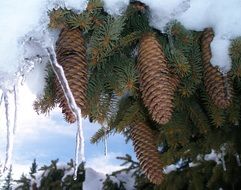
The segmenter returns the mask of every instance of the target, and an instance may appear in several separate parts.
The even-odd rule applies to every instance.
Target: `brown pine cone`
[[[149,180],[153,183],[157,185],[161,184],[163,180],[164,176],[163,177],[162,167],[163,167],[160,159],[156,143],[155,142],[155,138],[153,134],[151,129],[148,126],[148,125],[143,122],[137,122],[132,125],[130,129],[131,138],[133,142],[134,150],[136,154],[136,156],[140,162],[140,166],[142,170]]]
[[[140,76],[140,88],[142,95],[142,97],[144,104],[148,109],[151,115],[153,120],[160,124],[165,124],[171,119],[174,106],[173,101],[174,96],[174,92],[177,86],[178,81],[171,77],[167,64],[167,61],[160,45],[153,34],[148,34],[141,38],[140,45],[138,55],[138,68]]]
[[[61,32],[58,40],[56,43],[56,51],[58,63],[62,66],[67,80],[74,97],[77,105],[79,106],[84,116],[86,113],[86,102],[87,80],[87,68],[86,53],[85,42],[81,32],[79,29],[74,29],[72,30],[65,28]],[[63,113],[66,120],[71,123],[75,122],[76,120],[75,116],[70,109],[68,105],[62,89],[59,83],[56,78],[55,82],[56,86],[56,94],[59,105],[62,109],[62,113]]]
[[[232,101],[233,90],[232,86],[231,81],[228,76],[224,76],[219,70],[218,68],[211,65],[210,61],[212,56],[211,51],[210,45],[214,37],[214,33],[212,29],[208,28],[204,30],[202,38],[202,55],[204,70],[204,81],[206,90],[213,103],[218,107],[224,109],[230,106],[230,105]]]

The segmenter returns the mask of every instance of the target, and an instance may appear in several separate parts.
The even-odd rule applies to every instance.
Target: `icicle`
[[[9,168],[11,165],[12,156],[13,146],[13,142],[14,138],[12,137],[14,137],[13,130],[10,124],[12,123],[10,123],[9,110],[9,99],[8,92],[4,92],[4,96],[5,110],[6,121],[7,131],[7,136],[6,153],[5,162],[4,166],[3,171],[4,172],[9,169]]]
[[[171,32],[173,24],[174,23],[169,23],[167,26],[167,30],[166,31],[168,38],[168,39],[170,46],[172,55],[174,52],[173,51],[175,50],[172,34],[172,30]]]
[[[224,155],[222,153],[222,157],[221,157],[223,169],[224,171],[228,170],[226,168],[225,158],[224,160]]]
[[[225,146],[221,147],[221,152],[222,150],[221,154],[221,158],[220,158],[222,162],[223,170],[226,171],[227,169],[226,170],[226,165],[224,157],[225,153],[225,147],[223,147]]]
[[[24,61],[24,66],[20,69],[19,73],[20,73],[22,78],[21,81],[22,86],[24,83],[26,74],[33,70],[34,68],[35,63],[38,64],[42,63],[42,61],[43,57],[41,57],[37,55],[37,56],[29,58],[25,58]]]
[[[75,180],[77,177],[77,173],[79,164],[83,161],[85,160],[84,155],[84,141],[82,123],[81,110],[77,105],[74,98],[70,88],[69,87],[68,82],[65,76],[64,71],[61,65],[59,65],[57,61],[56,54],[53,47],[48,47],[47,50],[48,53],[50,58],[50,62],[53,69],[60,83],[66,98],[69,106],[71,110],[75,115],[76,117],[77,127],[76,140],[75,159],[74,178]]]
[[[104,145],[105,151],[104,149],[104,154],[107,158],[108,151],[108,147],[107,136],[108,125],[102,124],[102,128],[104,129],[104,136],[105,134],[104,139]]]
[[[0,101],[0,107],[1,105],[3,100],[4,94],[2,93]]]
[[[238,166],[241,166],[240,157],[238,153],[236,153],[236,159]]]
[[[17,124],[18,117],[17,119],[18,113],[18,106],[19,102],[18,91],[18,84],[14,86],[14,104],[15,108],[14,113],[14,119],[13,130],[13,134],[17,133],[16,132]]]

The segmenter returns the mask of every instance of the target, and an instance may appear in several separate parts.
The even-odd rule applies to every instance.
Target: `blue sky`
[[[20,97],[19,104],[19,112],[17,133],[15,139],[13,157],[13,167],[15,175],[18,176],[23,172],[28,172],[30,166],[34,158],[36,158],[38,165],[49,164],[51,160],[59,158],[61,163],[66,163],[72,158],[74,158],[76,125],[74,124],[70,125],[65,122],[59,108],[53,110],[48,116],[42,115],[37,115],[32,108],[32,104],[35,98],[35,93],[31,86],[32,85],[24,85],[20,87],[19,93]],[[85,140],[85,154],[87,166],[92,167],[100,172],[108,172],[119,169],[120,162],[116,160],[116,156],[121,156],[127,153],[133,155],[133,150],[130,142],[126,145],[124,138],[120,135],[111,136],[108,139],[108,154],[106,158],[104,155],[104,143],[94,144],[94,145],[90,143],[90,138],[101,125],[91,123],[87,120],[83,120],[83,124]],[[1,110],[0,121],[1,125],[0,136],[0,159],[3,164],[5,155],[6,133],[4,106],[1,104]],[[10,97],[10,103],[12,98]]]

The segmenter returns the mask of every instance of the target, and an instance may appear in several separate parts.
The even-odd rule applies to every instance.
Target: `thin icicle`
[[[14,119],[13,130],[13,134],[17,133],[16,132],[17,124],[18,116],[17,118],[18,114],[18,107],[19,103],[18,90],[18,85],[17,83],[14,87],[14,107],[15,105],[14,110],[15,108],[14,113]]]
[[[4,172],[10,168],[11,164],[13,148],[13,142],[14,138],[12,137],[14,137],[13,130],[11,126],[9,112],[9,99],[8,92],[4,92],[4,96],[5,110],[6,121],[7,131],[7,138],[6,151],[5,162],[3,172]]]
[[[174,50],[175,50],[174,41],[173,43],[172,29],[174,23],[170,23],[167,25],[167,29],[166,31],[168,38],[169,43],[170,45],[172,55]]]
[[[59,65],[57,61],[56,54],[53,47],[48,47],[47,50],[48,53],[50,58],[50,62],[53,69],[60,83],[66,98],[69,106],[71,110],[75,115],[76,117],[77,127],[76,140],[75,159],[74,177],[76,180],[77,176],[77,173],[79,164],[83,161],[85,160],[84,155],[84,140],[82,124],[81,110],[77,105],[75,101],[74,97],[68,84],[68,82],[65,76],[64,71],[61,65]]]
[[[236,153],[236,159],[238,166],[241,166],[240,157],[238,153]]]
[[[223,170],[226,171],[227,171],[225,160],[224,155],[225,157],[225,146],[222,146],[221,149],[221,157],[220,158],[222,162]]]
[[[108,147],[107,134],[108,126],[104,124],[103,123],[102,127],[104,130],[104,136],[105,134],[104,139],[104,154],[107,158],[108,152]]]
[[[2,93],[0,101],[0,107],[1,105],[3,100],[4,94]]]

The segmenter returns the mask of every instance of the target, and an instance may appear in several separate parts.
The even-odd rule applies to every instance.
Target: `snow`
[[[210,154],[206,154],[204,157],[204,160],[209,161],[214,161],[218,164],[222,163],[220,162],[220,158],[218,157],[220,157],[218,153],[214,150],[212,149]]]
[[[134,174],[131,172],[125,173],[127,172],[123,172],[116,174],[116,178],[118,181],[118,185],[120,182],[121,181],[125,183],[123,184],[126,190],[132,190],[136,189],[134,187],[135,183],[135,179],[132,175]]]
[[[84,9],[85,11],[85,9],[87,5],[87,0],[65,0],[64,2],[64,6],[68,9],[72,9],[77,11],[78,12],[82,12]]]
[[[38,55],[42,57],[46,56],[46,51],[44,56],[43,45],[45,43],[53,44],[53,40],[49,40],[48,25],[49,20],[48,15],[48,11],[52,9],[61,6],[76,10],[76,11],[80,12],[84,10],[86,6],[87,1],[79,0],[64,0],[66,1],[58,0],[25,0],[24,2],[16,0],[1,0],[0,25],[0,42],[0,88],[9,90],[9,87],[11,90],[13,86],[18,80],[19,75],[18,72],[22,70],[25,65],[26,67],[26,61],[30,60],[34,61],[34,58]]]
[[[97,171],[92,168],[87,167],[86,169],[85,167],[85,180],[83,184],[83,190],[102,190],[103,182],[104,182],[106,178],[106,174]],[[127,172],[122,172],[118,174],[117,173],[116,177],[112,176],[110,177],[112,181],[118,184],[122,181],[125,182],[124,186],[126,190],[134,190],[134,188],[135,178],[133,177],[131,172],[125,173]],[[34,174],[35,178],[31,180],[31,184],[32,184],[36,183],[37,187],[40,187],[41,181],[43,176],[47,176],[49,171],[48,170],[46,171],[38,170],[36,174]],[[72,167],[65,165],[61,165],[57,163],[57,169],[61,169],[64,170],[64,174],[62,178],[62,182],[67,176],[71,176],[74,174],[74,170]],[[18,185],[15,184],[13,189],[16,189],[20,184]],[[29,178],[30,178],[29,174],[25,175]]]
[[[200,163],[196,163],[192,162],[190,164],[189,162],[189,167],[196,167],[200,165]]]
[[[235,157],[236,155],[236,159],[238,166],[241,166],[240,157],[238,153],[236,153]]]
[[[104,0],[104,9],[110,14],[116,16],[120,15],[124,12],[127,7],[129,3],[129,0]]]
[[[189,8],[190,0],[158,0],[154,1],[150,0],[141,0],[141,2],[142,2],[149,6],[149,7],[151,11],[151,17],[150,19],[151,25],[160,30],[163,31],[166,26],[167,23],[173,20],[179,16]]]
[[[36,53],[43,56],[41,48],[42,44],[38,44],[38,41],[44,40],[47,29],[48,18],[47,11],[55,7],[63,6],[80,12],[84,10],[88,0],[56,0],[52,1],[48,0],[26,0],[22,2],[15,0],[1,1],[0,24],[1,31],[0,32],[0,84],[1,88],[12,88],[13,84],[17,82],[16,76],[16,72],[26,64],[26,50],[34,50],[36,56]],[[211,60],[213,65],[218,65],[225,73],[231,68],[231,63],[228,52],[231,40],[241,35],[241,26],[239,22],[241,18],[241,1],[237,0],[229,0],[231,1],[222,0],[218,1],[214,0],[158,0],[154,1],[148,0],[142,0],[142,2],[148,5],[151,11],[151,16],[150,20],[152,25],[158,29],[164,31],[167,23],[175,19],[179,21],[188,29],[200,31],[207,27],[212,27],[215,33],[215,37],[211,45],[212,52],[213,56]],[[120,15],[126,8],[130,0],[104,0],[104,6],[106,11],[114,15]],[[29,41],[34,42],[29,44],[28,45]],[[27,45],[23,45],[26,41]]]
[[[86,178],[83,185],[83,189],[86,190],[102,190],[102,184],[105,178],[105,174],[98,172],[97,172],[91,168],[86,168]]]
[[[214,0],[158,0],[154,1],[148,0],[140,0],[149,6],[151,11],[151,17],[150,19],[152,26],[162,31],[164,31],[167,23],[171,21],[176,20],[180,21],[186,28],[192,30],[201,31],[205,28],[212,27],[215,33],[214,39],[211,45],[212,55],[211,63],[220,67],[223,72],[227,72],[231,67],[231,63],[228,52],[231,40],[236,38],[241,35],[241,23],[240,25],[241,13],[240,9],[241,7],[241,0],[229,0],[231,1],[221,0],[218,1]]]
[[[168,174],[173,171],[176,171],[178,169],[177,166],[178,165],[172,164],[170,165],[169,165],[163,168],[164,174]]]

